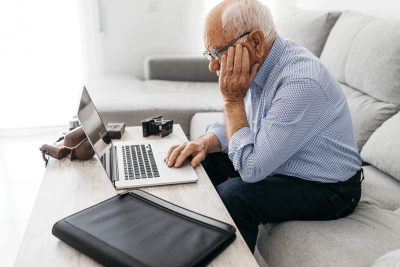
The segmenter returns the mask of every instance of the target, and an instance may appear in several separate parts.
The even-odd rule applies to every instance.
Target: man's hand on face
[[[176,168],[180,167],[187,157],[193,156],[191,163],[192,167],[196,167],[201,161],[203,161],[206,155],[207,149],[205,142],[194,141],[192,142],[185,142],[179,145],[172,146],[169,151],[165,159],[164,160],[169,168],[173,166]]]
[[[226,102],[235,102],[242,101],[245,97],[250,86],[251,82],[256,75],[259,64],[257,63],[252,66],[250,71],[249,60],[249,53],[247,48],[242,46],[241,44],[238,44],[234,47],[230,47],[227,54],[222,55],[221,60],[220,76],[219,81],[220,90],[222,94],[223,100]]]

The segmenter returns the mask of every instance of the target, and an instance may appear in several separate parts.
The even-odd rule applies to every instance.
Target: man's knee
[[[255,213],[254,200],[252,196],[252,188],[253,184],[246,183],[239,177],[230,179],[216,187],[218,193],[223,202],[231,216],[237,225],[243,229],[252,229],[258,226],[259,220],[257,214]]]
[[[208,176],[215,187],[220,184],[226,181],[230,177],[235,177],[239,176],[239,173],[235,171],[232,163],[229,158],[227,154],[220,152],[212,153],[207,155],[203,161],[202,164]]]
[[[229,210],[235,209],[244,204],[245,200],[245,188],[248,184],[244,182],[243,181],[240,177],[236,177],[238,178],[232,178],[217,186],[216,189],[220,197],[227,208]]]

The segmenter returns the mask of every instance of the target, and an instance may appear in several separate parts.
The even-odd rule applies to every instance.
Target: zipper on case
[[[129,194],[130,190],[126,190],[128,191],[125,191],[117,194],[120,196],[124,196],[128,194]]]

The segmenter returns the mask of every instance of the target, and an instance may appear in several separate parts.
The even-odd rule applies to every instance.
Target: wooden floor
[[[58,133],[64,129],[56,126],[55,128],[13,130],[7,131],[0,131],[0,252],[1,266],[6,267],[13,266],[17,254],[37,195],[45,170],[45,166],[40,153],[39,148],[42,144],[54,142]]]

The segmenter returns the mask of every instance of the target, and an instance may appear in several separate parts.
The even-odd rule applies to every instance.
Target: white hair
[[[265,40],[268,43],[272,41],[276,36],[276,30],[272,15],[269,8],[265,5],[256,0],[241,0],[234,3],[225,9],[221,19],[222,19],[222,28],[226,33],[233,34],[236,38],[245,33],[250,32],[254,30],[259,29],[263,32]],[[247,40],[247,36],[243,36],[238,42],[242,42]]]

